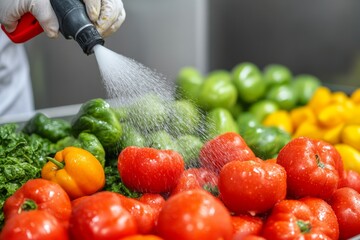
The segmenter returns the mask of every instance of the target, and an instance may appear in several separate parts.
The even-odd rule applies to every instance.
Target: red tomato
[[[199,160],[202,167],[207,168],[216,173],[219,173],[222,167],[227,163],[235,160],[242,161],[251,159],[256,157],[252,150],[248,146],[244,140],[239,134],[233,132],[229,132],[220,135],[212,139],[204,144],[200,151]]]
[[[130,236],[123,238],[120,239],[122,240],[163,240],[163,239],[155,235],[132,235],[134,236]]]
[[[187,171],[194,174],[197,178],[198,181],[201,186],[207,185],[216,186],[218,185],[218,176],[214,172],[209,170],[210,169],[202,168],[188,168]]]
[[[171,193],[171,195],[174,195],[180,192],[195,189],[202,189],[206,188],[217,187],[218,178],[216,174],[204,168],[191,168],[186,170],[185,170],[180,177],[176,186]]]
[[[275,240],[306,239],[337,239],[339,234],[339,230],[336,216],[330,205],[320,198],[315,198],[310,197],[297,200],[284,200],[275,205],[265,223],[261,235],[267,239]]]
[[[277,158],[277,163],[285,168],[287,175],[287,184],[289,197],[290,196],[297,198],[308,196],[318,197],[324,199],[329,198],[337,188],[339,180],[339,171],[343,172],[343,170],[339,169],[342,162],[340,155],[336,154],[336,150],[332,145],[320,140],[315,140],[304,137],[300,137],[292,140],[281,149]]]
[[[245,236],[243,239],[242,237],[241,240],[267,240],[266,239],[260,236],[252,235],[247,235],[249,236]],[[240,240],[241,239],[235,239],[238,240]],[[234,239],[232,239],[234,240],[236,240]]]
[[[166,240],[181,240],[185,239],[190,240],[198,240],[202,239],[211,240],[220,240],[218,239],[229,240],[232,238],[232,226],[230,214],[223,204],[216,198],[204,190],[198,189],[181,192],[171,197],[165,202],[165,203],[158,220],[157,231],[158,235]]]
[[[340,239],[347,239],[360,234],[360,194],[352,188],[345,187],[343,188],[337,189],[330,199],[329,202],[337,217],[339,225],[340,233]]]
[[[118,158],[118,167],[119,173],[124,184],[133,191],[151,193],[163,193],[171,191],[175,187],[180,176],[184,170],[184,162],[180,154],[171,150],[159,150],[151,148],[127,147],[120,154]]]
[[[54,216],[63,224],[67,226],[70,217],[72,206],[69,197],[60,185],[51,181],[46,180],[38,178],[40,179],[33,179],[28,181],[11,196],[5,201],[3,209],[6,220],[25,211],[35,210],[34,209],[47,211]]]
[[[344,172],[343,176],[340,180],[340,182],[338,188],[347,187],[349,187],[355,190],[359,193],[360,193],[360,174],[357,172],[353,170],[344,170]]]
[[[236,216],[232,216],[233,233],[233,239],[231,240],[241,240],[248,236],[254,235],[258,235],[261,233],[262,225],[263,227],[263,222],[261,218],[248,215],[238,215]]]
[[[263,213],[269,210],[278,202],[284,199],[286,195],[286,173],[283,167],[277,164],[248,160],[250,161],[233,161],[226,164],[222,169],[220,173],[218,186],[221,198],[227,208],[232,211],[238,214],[251,212],[258,213]]]
[[[139,201],[145,204],[147,204],[152,207],[156,214],[158,216],[165,202],[165,200],[163,196],[159,194],[144,193],[139,199]]]
[[[120,238],[138,233],[135,219],[122,205],[122,200],[119,194],[105,191],[103,192],[99,192],[83,199],[74,205],[69,224],[69,232],[71,239],[80,239],[85,240],[89,239],[106,240],[118,239]]]
[[[87,196],[84,196],[71,200],[72,209],[73,208],[84,199],[89,197],[92,195],[85,195]]]
[[[155,221],[154,225],[156,226],[157,225],[158,217],[162,208],[165,203],[165,199],[159,194],[144,193],[139,199],[139,201],[150,206],[152,208]]]
[[[66,229],[57,219],[57,218],[48,212],[43,210],[32,210],[34,211],[22,212],[21,214],[17,214],[8,219],[5,224],[0,235],[0,240],[49,240],[47,239],[56,240],[68,240],[68,235]]]
[[[141,202],[135,199],[129,198],[119,194],[121,198],[121,204],[134,218],[136,222],[138,231],[141,234],[146,234],[151,233],[155,226],[155,225],[157,218],[157,214],[155,210],[149,205]]]
[[[198,189],[202,189],[196,175],[186,170],[185,170],[180,177],[174,189],[172,190],[171,195],[172,196],[184,191]]]
[[[330,205],[323,201],[316,198],[309,197],[305,197],[300,200],[307,205],[312,213],[315,217],[316,220],[320,222],[318,225],[318,230],[328,236],[332,239],[338,239],[339,235],[339,228],[338,221],[334,212]],[[321,224],[324,223],[326,224]]]

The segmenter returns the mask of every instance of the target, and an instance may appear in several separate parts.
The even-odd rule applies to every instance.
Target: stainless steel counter
[[[0,126],[1,124],[12,123],[17,123],[22,124],[29,120],[32,117],[38,112],[40,112],[44,114],[50,118],[59,118],[67,120],[71,120],[71,119],[79,110],[81,106],[81,104],[76,104],[72,105],[62,106],[57,107],[49,108],[38,109],[32,113],[22,114],[20,114],[5,116],[0,117]]]

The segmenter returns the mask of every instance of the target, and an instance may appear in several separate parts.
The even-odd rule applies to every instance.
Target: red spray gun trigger
[[[1,26],[3,30],[12,42],[17,43],[21,43],[25,42],[43,32],[43,30],[41,26],[37,20],[32,14],[28,12],[23,15],[19,21],[17,26],[15,30],[14,31],[10,33],[6,31],[4,26],[3,25]]]

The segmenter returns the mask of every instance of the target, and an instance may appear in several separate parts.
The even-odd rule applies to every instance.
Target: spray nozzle
[[[60,32],[64,35],[65,38],[69,39],[71,38],[78,42],[78,43],[87,55],[93,53],[94,46],[99,44],[104,45],[104,40],[91,22],[86,13],[85,7],[83,3],[79,0],[50,0],[53,9],[58,19],[59,23]]]

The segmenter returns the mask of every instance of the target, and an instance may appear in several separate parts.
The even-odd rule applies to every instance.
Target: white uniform
[[[15,44],[9,40],[5,33],[0,29],[0,117],[7,115],[11,115],[29,113],[34,110],[33,96],[30,76],[29,65],[25,49],[22,44]]]

